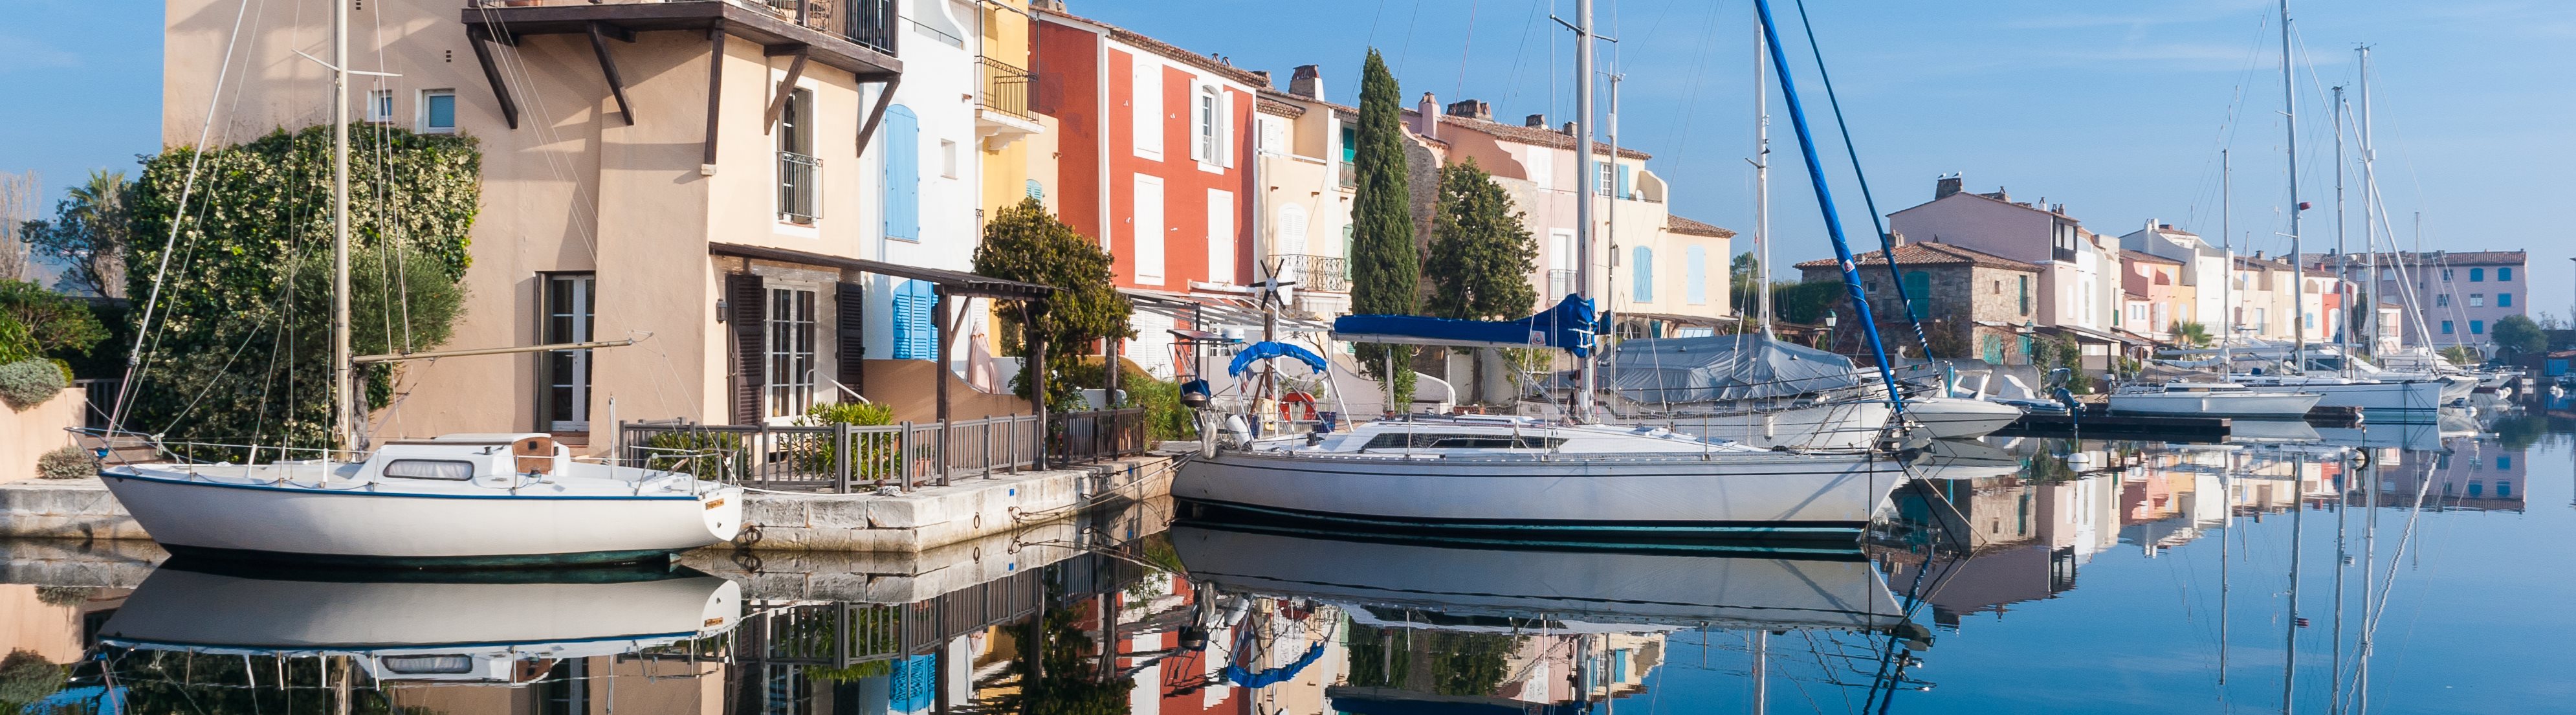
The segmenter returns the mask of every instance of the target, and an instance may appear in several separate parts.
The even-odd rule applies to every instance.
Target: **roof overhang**
[[[931,268],[777,248],[725,243],[709,243],[709,255],[743,258],[839,269],[924,281],[936,285],[944,295],[1014,300],[1044,300],[1057,290],[1051,286],[1001,279],[963,271]]]

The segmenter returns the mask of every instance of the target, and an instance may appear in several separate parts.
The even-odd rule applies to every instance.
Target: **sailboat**
[[[103,464],[98,474],[144,531],[175,554],[262,561],[407,567],[516,566],[643,561],[730,540],[742,526],[741,489],[676,472],[576,461],[568,448],[542,433],[461,434],[384,444],[370,455],[329,449],[312,459],[277,459],[267,463],[211,464],[183,461]],[[334,258],[332,392],[333,438],[355,446],[359,411],[350,343],[348,11],[342,3],[334,8],[332,198]],[[371,356],[385,360],[590,348],[622,342],[547,345]]]
[[[1335,321],[1334,338],[1341,341],[1566,350],[1581,364],[1571,421],[1514,416],[1407,416],[1376,420],[1343,433],[1254,437],[1246,427],[1234,428],[1179,467],[1172,488],[1185,518],[1323,524],[1345,529],[1453,535],[1500,534],[1515,538],[1697,540],[1745,538],[1857,538],[1907,475],[1897,456],[1877,451],[1777,451],[1681,434],[1651,426],[1616,426],[1587,421],[1594,411],[1593,302],[1578,291],[1543,313],[1518,321],[1494,322],[1383,315],[1344,316]],[[1577,9],[1577,176],[1592,175],[1589,92],[1593,37],[1587,0]],[[1593,201],[1577,201],[1577,246],[1591,246]],[[1811,173],[1818,167],[1802,114],[1797,120]],[[1794,86],[1784,71],[1781,80],[1794,114],[1798,109]],[[1774,66],[1785,66],[1765,12]],[[1588,288],[1589,260],[1581,260],[1577,284]],[[1831,219],[1830,198],[1819,181],[1819,198]],[[1849,254],[1834,223],[1837,248]],[[1845,275],[1857,297],[1857,278]]]

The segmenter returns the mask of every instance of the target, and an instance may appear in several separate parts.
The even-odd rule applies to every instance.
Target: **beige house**
[[[996,98],[979,90],[983,21],[965,5],[931,0],[593,2],[589,0],[383,0],[352,8],[351,64],[387,75],[353,78],[353,117],[415,131],[471,135],[482,148],[482,210],[473,228],[466,312],[447,347],[480,348],[636,338],[632,347],[449,358],[405,363],[394,401],[372,416],[375,437],[550,430],[577,444],[611,418],[746,423],[794,420],[811,404],[866,393],[901,406],[903,419],[931,419],[927,396],[943,384],[924,361],[949,352],[968,301],[1016,289],[955,274],[972,250],[982,192],[970,146],[1032,129],[1009,117],[978,123]],[[329,57],[329,13],[254,13],[235,47],[226,10],[210,0],[173,0],[166,15],[164,144],[194,144],[231,48],[210,142],[234,144],[275,129],[327,122],[326,71],[295,53]],[[976,392],[952,376],[962,416],[1028,410],[1018,400]]]

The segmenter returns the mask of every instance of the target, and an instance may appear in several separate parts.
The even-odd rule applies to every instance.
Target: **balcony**
[[[1327,292],[1346,293],[1351,288],[1346,258],[1301,254],[1279,254],[1271,257],[1277,266],[1277,276],[1284,281],[1293,282],[1298,289]]]
[[[1577,292],[1576,285],[1576,271],[1571,269],[1556,269],[1547,271],[1546,276],[1548,292],[1542,297],[1542,303],[1560,299],[1564,296]]]
[[[819,217],[819,192],[821,185],[822,161],[818,158],[798,153],[782,151],[778,153],[779,198],[777,203],[780,220],[798,224],[813,224]]]
[[[977,128],[987,150],[1000,151],[1021,138],[1042,132],[1043,128],[1029,105],[1029,95],[1034,76],[1021,67],[989,57],[979,57],[979,93],[977,99]]]
[[[596,22],[607,34],[625,40],[642,31],[706,29],[721,26],[730,33],[768,47],[810,46],[814,60],[868,77],[899,74],[897,0],[464,0],[461,22],[503,44],[514,44],[517,36],[545,34],[590,34]]]

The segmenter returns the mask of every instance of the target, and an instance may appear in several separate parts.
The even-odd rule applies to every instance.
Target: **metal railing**
[[[81,379],[73,381],[74,386],[82,388],[85,401],[82,411],[84,430],[104,430],[109,427],[108,421],[122,384],[122,379]]]
[[[798,223],[811,223],[819,218],[819,196],[821,184],[822,159],[794,152],[780,151],[778,172],[779,182],[778,212],[782,219]]]
[[[1344,161],[1338,163],[1338,178],[1340,187],[1346,189],[1356,189],[1356,166],[1354,162]]]
[[[727,2],[736,6],[765,12],[806,27],[840,36],[865,47],[889,55],[897,54],[899,34],[896,30],[899,18],[896,0],[464,0],[467,8],[489,8],[692,2]]]
[[[1553,269],[1546,272],[1548,292],[1543,298],[1564,296],[1576,292],[1576,271],[1571,269]]]
[[[904,489],[949,484],[955,478],[976,477],[1139,454],[1146,448],[1144,410],[1131,409],[1054,416],[1054,431],[1043,431],[1036,415],[1007,415],[946,422],[814,426],[706,425],[657,422],[621,424],[619,455],[627,464],[692,473],[700,478],[772,489],[804,489],[845,493],[890,486]]]
[[[981,90],[978,101],[982,107],[1023,119],[1035,121],[1036,117],[1029,108],[1029,90],[1033,77],[1023,68],[988,57],[980,57]]]
[[[1284,281],[1293,281],[1298,289],[1332,292],[1348,292],[1350,288],[1347,259],[1340,257],[1300,254],[1279,254],[1271,257],[1276,263],[1278,277]]]

